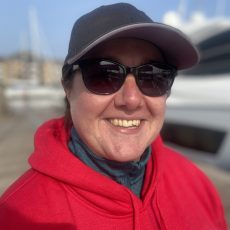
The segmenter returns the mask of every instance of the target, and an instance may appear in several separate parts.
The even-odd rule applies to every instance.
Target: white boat
[[[25,108],[32,108],[30,109],[39,108],[41,109],[46,108],[63,108],[64,106],[64,92],[62,88],[60,87],[36,85],[33,85],[25,83],[21,84],[16,84],[15,82],[15,84],[5,89],[4,94],[7,104],[8,109],[12,111],[19,110],[25,110]]]
[[[168,101],[168,107],[166,115],[166,123],[162,133],[163,137],[169,143],[192,159],[206,161],[230,170],[230,20],[211,20],[206,23],[194,27],[190,26],[190,31],[186,31],[192,40],[197,46],[201,54],[201,58],[200,62],[196,67],[185,72],[181,72],[176,79],[172,89],[172,93]]]

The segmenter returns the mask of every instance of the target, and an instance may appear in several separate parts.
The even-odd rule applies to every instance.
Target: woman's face
[[[145,150],[157,136],[161,130],[164,119],[165,107],[167,96],[151,97],[143,95],[136,85],[135,79],[132,74],[128,74],[124,83],[120,90],[113,94],[109,95],[97,95],[88,91],[84,85],[80,71],[78,71],[73,81],[73,85],[67,92],[67,97],[70,104],[70,111],[72,118],[73,124],[78,133],[81,138],[95,154],[104,158],[120,162],[135,161],[139,159]],[[147,63],[151,60],[159,61],[163,62],[163,58],[159,50],[150,43],[141,40],[131,39],[116,39],[107,42],[93,50],[86,58],[108,58],[130,67],[137,66]]]

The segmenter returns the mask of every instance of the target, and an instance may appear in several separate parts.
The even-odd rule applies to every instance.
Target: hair
[[[71,90],[73,82],[75,75],[76,72],[74,71],[72,71],[72,65],[64,65],[62,69],[62,78],[61,82],[63,87],[65,91],[66,92],[70,90]],[[70,105],[67,97],[66,95],[64,100],[65,102],[65,113],[64,118],[65,122],[65,126],[67,129],[71,127],[73,123],[72,120],[70,109]]]

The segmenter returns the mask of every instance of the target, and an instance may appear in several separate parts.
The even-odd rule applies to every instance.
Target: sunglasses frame
[[[100,58],[96,58],[94,59],[83,59],[78,61],[72,65],[72,71],[81,70],[83,81],[87,89],[91,92],[98,95],[110,95],[116,93],[121,88],[124,83],[127,76],[127,75],[131,73],[135,78],[136,83],[139,89],[144,95],[152,97],[158,97],[167,94],[169,95],[176,75],[177,75],[177,68],[171,65],[165,63],[152,61],[149,62],[135,67],[129,67],[122,64],[116,61],[110,60],[112,59]],[[100,62],[103,61],[117,65],[122,68],[123,72],[120,84],[121,83],[120,87],[115,90],[116,91],[108,92],[99,92],[91,89],[88,84],[87,81],[87,77],[84,73],[84,68],[88,66],[91,63]],[[167,78],[168,82],[167,83],[167,87],[165,91],[165,92],[156,95],[154,94],[148,94],[144,91],[140,85],[139,80],[140,82],[138,71],[138,69],[148,65],[150,65],[160,70],[165,71],[170,71],[170,77]],[[170,79],[171,81],[168,80]]]

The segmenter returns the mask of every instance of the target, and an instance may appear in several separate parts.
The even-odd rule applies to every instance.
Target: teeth
[[[127,120],[115,119],[111,119],[110,121],[114,126],[127,127],[125,128],[130,127],[138,127],[140,124],[140,120]]]

